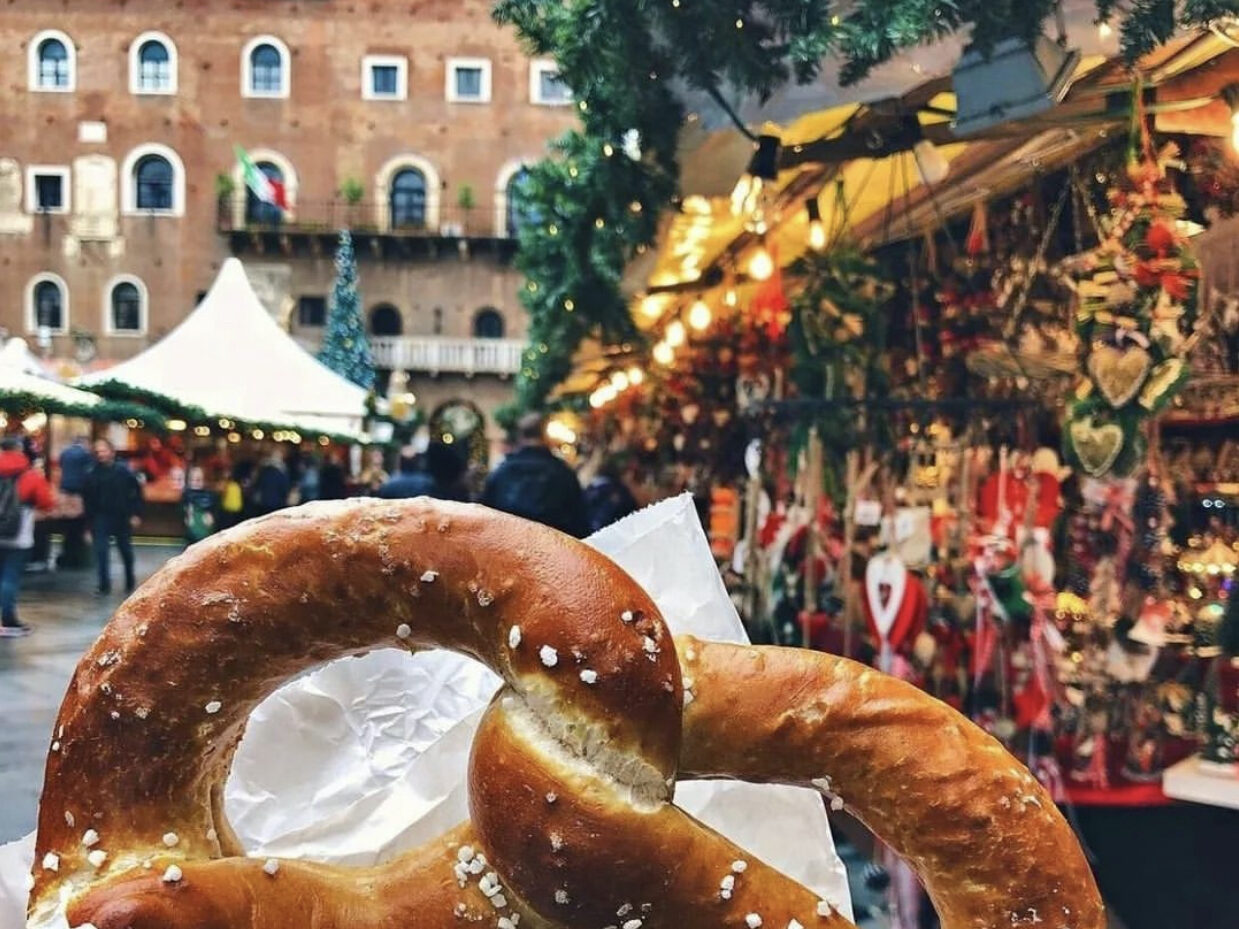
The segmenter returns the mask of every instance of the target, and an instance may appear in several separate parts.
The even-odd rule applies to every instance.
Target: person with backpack
[[[29,634],[31,628],[17,618],[17,602],[24,568],[34,543],[35,511],[46,512],[52,509],[55,502],[52,488],[42,474],[30,467],[30,461],[21,449],[21,439],[11,436],[0,441],[0,637],[14,637]]]
[[[125,464],[117,460],[113,446],[107,439],[99,439],[94,443],[95,463],[87,477],[83,492],[86,515],[91,530],[98,571],[98,593],[105,595],[111,593],[110,556],[110,541],[114,538],[124,566],[126,592],[132,592],[136,585],[132,539],[132,531],[140,525],[143,506],[143,493],[138,479]]]

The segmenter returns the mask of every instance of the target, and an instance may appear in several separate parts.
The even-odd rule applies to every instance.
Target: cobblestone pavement
[[[34,634],[20,639],[0,639],[0,843],[20,837],[33,829],[49,738],[59,706],[75,666],[123,598],[123,593],[105,597],[95,596],[94,570],[27,574],[19,603],[19,616],[34,628]],[[136,565],[139,582],[149,576],[180,549],[164,545],[136,546]],[[113,583],[124,585],[118,559],[113,572]]]

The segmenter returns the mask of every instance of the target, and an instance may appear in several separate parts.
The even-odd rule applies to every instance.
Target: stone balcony
[[[522,354],[526,346],[524,341],[515,339],[459,338],[436,336],[405,336],[381,337],[371,336],[370,343],[375,366],[384,369],[446,374],[514,376],[520,369]]]

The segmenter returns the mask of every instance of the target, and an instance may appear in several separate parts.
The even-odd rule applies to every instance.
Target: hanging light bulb
[[[746,218],[746,227],[751,229],[764,228],[767,223],[766,216],[773,204],[774,192],[778,176],[778,159],[780,147],[780,138],[774,135],[764,134],[759,137],[751,160],[745,173],[738,181],[731,195],[731,210],[733,216]]]
[[[924,183],[930,186],[934,186],[942,182],[949,173],[949,163],[932,141],[928,139],[923,138],[913,146],[913,156],[919,173]]]
[[[734,308],[738,303],[738,298],[735,288],[729,287],[726,291],[724,297],[724,302],[726,306]]]
[[[646,295],[641,301],[641,313],[648,318],[655,319],[661,315],[662,309],[660,301],[655,297],[651,295]]]
[[[754,252],[748,263],[748,276],[757,281],[764,281],[769,279],[774,271],[774,264],[773,259],[763,240]]]
[[[628,369],[627,373],[629,384],[633,386],[639,386],[643,381],[645,376],[643,370],[639,367],[634,365]]]
[[[1230,109],[1232,130],[1231,141],[1234,148],[1239,151],[1239,84],[1231,84],[1223,89],[1222,95]]]
[[[826,230],[821,219],[820,206],[816,197],[812,197],[805,200],[809,223],[808,241],[811,248],[816,251],[821,251],[825,249],[827,242]]]
[[[618,392],[622,392],[628,389],[629,385],[629,379],[627,374],[621,371],[617,371],[611,375],[610,385]]]
[[[708,329],[712,321],[712,313],[709,306],[703,300],[699,299],[692,304],[689,311],[688,318],[689,325],[695,330],[702,331]]]
[[[665,365],[670,365],[674,360],[674,349],[665,341],[661,341],[654,346],[652,353],[654,360],[660,364]]]
[[[683,322],[678,319],[674,319],[669,323],[665,332],[664,338],[666,342],[671,348],[676,348],[684,344],[687,336],[685,327]]]
[[[605,405],[605,401],[600,390],[596,390],[589,396],[589,403],[592,408],[599,409]]]

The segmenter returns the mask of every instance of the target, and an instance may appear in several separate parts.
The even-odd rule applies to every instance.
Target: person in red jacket
[[[0,527],[9,533],[0,537],[0,637],[13,637],[29,634],[31,628],[17,618],[17,600],[24,568],[34,543],[35,511],[48,512],[54,507],[54,495],[51,487],[43,475],[31,467],[29,460],[21,449],[20,438],[6,437],[0,443]]]

